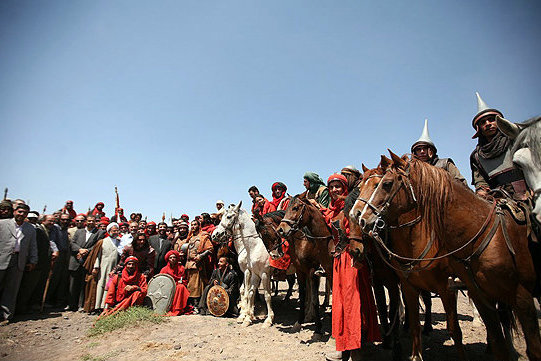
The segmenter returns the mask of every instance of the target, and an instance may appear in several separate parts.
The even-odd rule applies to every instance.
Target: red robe
[[[265,203],[262,210],[261,211],[261,215],[264,215],[268,213],[276,211],[276,207],[270,202],[267,200],[265,200]]]
[[[185,274],[185,268],[181,264],[177,264],[176,267],[171,267],[169,263],[167,263],[166,266],[161,269],[160,273],[169,275],[173,277],[176,283],[176,289],[172,304],[170,310],[167,314],[169,316],[177,316],[191,312],[191,307],[188,307],[188,298],[190,294],[187,288],[188,280]]]
[[[137,268],[133,275],[129,275],[126,268],[124,268],[121,275],[115,275],[110,282],[105,302],[108,307],[107,314],[111,314],[128,308],[134,305],[141,305],[147,293],[147,284],[146,279]],[[139,287],[139,290],[128,292],[124,289],[129,285],[135,285]]]
[[[352,259],[348,252],[344,251],[338,258],[334,258],[333,269],[332,334],[336,341],[336,351],[352,350],[361,348],[361,335],[366,332],[366,342],[381,341],[374,298],[372,291],[368,267],[364,265],[359,269],[352,267]],[[330,222],[337,219],[344,206],[344,200],[331,201],[330,207],[322,210],[328,225],[333,229]],[[346,218],[341,225],[349,235],[349,226]],[[338,238],[335,234],[334,240],[336,245]]]
[[[215,225],[211,223],[205,226],[201,227],[201,230],[208,233],[209,235],[213,235],[212,234],[216,227]]]
[[[283,249],[284,256],[278,259],[273,259],[273,258],[269,256],[269,262],[272,267],[283,270],[287,270],[289,267],[291,263],[291,258],[289,252],[289,244],[287,240],[284,240],[284,242],[282,246],[282,251]]]

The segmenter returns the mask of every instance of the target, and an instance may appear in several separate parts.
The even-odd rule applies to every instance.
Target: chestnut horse
[[[315,318],[316,334],[322,335],[322,325],[321,316],[319,310],[319,300],[318,279],[314,275],[314,271],[321,265],[324,269],[327,275],[327,279],[332,280],[332,259],[329,253],[327,244],[328,238],[318,239],[310,239],[301,231],[295,231],[288,235],[289,247],[289,253],[292,262],[296,270],[299,287],[299,298],[300,308],[297,322],[299,326],[305,321],[306,289],[310,291],[309,299],[314,308]],[[283,242],[282,237],[277,233],[276,229],[284,217],[285,211],[277,211],[263,215],[265,216],[256,215],[256,229],[260,235],[271,257],[275,259],[281,258],[284,254],[282,246]]]
[[[382,178],[371,184],[367,182],[351,214],[362,227],[363,232],[371,234],[380,250],[390,257],[392,265],[399,270],[410,269],[409,282],[413,281],[412,275],[423,273],[432,280],[441,283],[438,287],[446,292],[440,293],[447,315],[448,324],[461,358],[465,358],[460,331],[456,317],[456,298],[447,296],[447,278],[450,272],[458,276],[465,284],[484,321],[493,354],[497,360],[508,360],[515,357],[510,333],[504,334],[509,325],[509,319],[501,318],[496,305],[511,308],[521,323],[527,347],[527,355],[530,360],[541,360],[541,339],[532,294],[536,279],[533,262],[528,249],[527,227],[516,223],[511,216],[496,202],[491,203],[477,196],[468,188],[451,178],[445,170],[431,166],[415,159],[401,158],[390,152],[393,161],[382,167],[385,172]],[[418,295],[412,296],[411,287],[405,287],[408,302],[418,302]],[[390,244],[379,233],[391,227]],[[420,359],[420,344],[416,345],[414,340],[414,357]]]
[[[380,255],[379,259],[383,260],[389,267],[393,268],[400,279],[405,302],[408,313],[410,332],[412,339],[411,360],[422,360],[422,351],[419,315],[419,296],[421,290],[436,292],[440,297],[446,312],[447,320],[447,327],[452,336],[460,358],[466,359],[462,342],[462,335],[458,321],[455,293],[448,289],[448,277],[452,275],[446,259],[441,260],[420,266],[411,264],[401,267],[401,265],[390,261],[374,241],[364,232],[364,237],[352,237],[350,243],[350,251],[354,258],[362,256],[366,248],[377,251]],[[367,204],[371,204],[371,196],[379,185],[387,169],[391,164],[391,160],[382,156],[380,166],[365,173],[360,189],[360,193],[348,216],[353,224],[359,225],[360,221],[359,217],[365,209]],[[394,249],[399,249],[408,254],[412,253],[406,246],[407,237],[419,238],[423,235],[418,214],[410,212],[393,223],[385,230],[387,236]],[[415,254],[424,253],[425,249],[421,249]],[[430,249],[425,252],[434,251]]]
[[[372,273],[372,280],[375,298],[378,311],[379,317],[383,331],[383,348],[392,348],[392,356],[394,361],[398,361],[402,359],[402,350],[400,342],[400,300],[399,277],[395,274],[394,270],[385,264],[369,243],[362,239],[367,235],[363,235],[361,229],[357,223],[349,218],[350,211],[359,195],[360,189],[365,181],[383,173],[380,168],[370,170],[363,165],[364,174],[360,184],[352,190],[346,199],[343,213],[348,218],[350,230],[348,251],[354,260],[354,266],[360,265],[365,257]],[[387,304],[384,287],[387,289],[389,297],[389,307],[387,310]],[[364,251],[361,256],[360,248]]]

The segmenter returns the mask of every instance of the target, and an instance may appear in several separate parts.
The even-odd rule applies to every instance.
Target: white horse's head
[[[497,116],[497,124],[499,129],[510,138],[514,140],[512,150],[513,162],[523,171],[527,185],[534,191],[534,199],[535,205],[533,212],[538,221],[541,222],[541,116],[532,118],[520,124],[513,123],[501,117]]]
[[[233,228],[237,222],[237,220],[241,210],[242,201],[240,201],[238,205],[231,204],[222,216],[221,221],[214,231],[212,235],[212,239],[218,241],[218,242],[223,241],[226,236],[233,236]]]

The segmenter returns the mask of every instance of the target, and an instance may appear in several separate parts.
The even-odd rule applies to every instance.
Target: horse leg
[[[311,274],[313,274],[313,270],[309,270],[307,275],[306,276],[306,289],[305,294],[306,292],[305,309],[305,319],[304,317],[303,323],[310,322],[314,320],[315,316],[314,303],[311,297],[314,286],[314,281],[312,277],[311,278]]]
[[[264,293],[264,297],[266,302],[267,310],[267,317],[263,324],[263,327],[268,327],[272,325],[274,318],[274,313],[272,307],[271,287],[270,284],[270,276],[268,272],[263,272],[261,275],[261,282],[263,286]]]
[[[330,306],[330,296],[332,288],[332,282],[328,275],[330,273],[326,273],[327,275],[325,278],[325,295],[322,307],[325,309]]]
[[[243,326],[248,326],[254,321],[255,317],[254,313],[255,303],[255,296],[257,292],[259,283],[260,283],[260,278],[252,271],[248,288],[249,289],[247,297],[246,316],[243,322]]]
[[[297,273],[297,279],[299,287],[299,311],[297,320],[293,327],[293,331],[296,332],[300,331],[302,323],[304,322],[305,316],[306,292],[306,273],[299,271]]]
[[[509,351],[508,351],[505,338],[503,334],[499,316],[497,311],[495,309],[495,304],[490,308],[485,304],[477,293],[478,292],[471,292],[471,297],[478,310],[485,325],[487,333],[487,344],[495,359],[499,361],[506,361],[510,359]],[[467,283],[469,290],[471,285]]]
[[[248,299],[249,290],[250,286],[251,272],[248,268],[244,272],[244,276],[243,291],[241,294],[241,298],[239,306],[240,306],[240,310],[239,315],[237,319],[237,322],[242,323],[246,317],[247,313]]]
[[[423,300],[423,302],[425,306],[425,317],[423,330],[423,334],[425,335],[429,335],[433,330],[431,313],[432,303],[431,296],[430,292],[426,291],[422,290],[424,291],[421,291],[421,296]]]
[[[288,285],[288,290],[284,299],[286,301],[288,301],[291,297],[293,290],[293,289],[295,282],[295,274],[290,274],[292,275],[287,275],[286,278]]]
[[[419,315],[419,292],[411,286],[406,282],[403,282],[403,293],[405,298],[406,304],[406,309],[408,309],[408,315],[410,332],[412,340],[412,348],[410,360],[413,361],[422,361],[422,348]]]
[[[314,311],[315,315],[315,338],[319,340],[322,334],[322,323],[319,306],[319,293],[320,277],[313,275],[314,270],[310,270],[310,275],[312,279],[312,286],[311,295],[310,299],[313,304]]]
[[[539,326],[538,324],[536,311],[532,296],[522,285],[519,285],[517,292],[515,310],[516,315],[522,327],[527,347],[526,352],[529,360],[541,360],[541,342]]]
[[[447,328],[452,338],[457,349],[459,359],[464,360],[466,359],[466,356],[462,340],[462,333],[459,324],[458,320],[457,307],[457,299],[455,291],[450,291],[447,287],[447,283],[445,283],[445,286],[439,290],[439,294],[446,313],[447,323]],[[426,320],[425,323],[426,326]]]
[[[272,285],[272,289],[271,292],[274,292],[274,296],[275,298],[278,294],[279,282],[280,281],[274,280],[271,281]]]
[[[391,349],[391,336],[389,330],[388,313],[387,309],[387,305],[384,288],[380,280],[375,277],[373,279],[373,287],[376,304],[379,316],[380,322],[382,326],[384,334],[383,341],[382,345],[384,349]]]
[[[388,284],[387,288],[389,296],[389,303],[390,329],[389,331],[392,338],[392,357],[393,361],[398,361],[402,360],[402,349],[400,341],[400,291],[397,283]]]

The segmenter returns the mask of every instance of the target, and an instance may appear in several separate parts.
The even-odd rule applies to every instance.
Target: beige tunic
[[[121,241],[117,239],[113,241],[109,236],[103,240],[102,250],[95,261],[94,268],[99,268],[99,277],[97,282],[96,299],[95,309],[104,308],[106,295],[105,287],[108,280],[108,275],[118,263],[118,257],[117,244]]]

